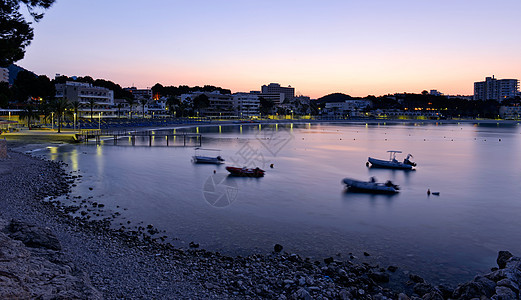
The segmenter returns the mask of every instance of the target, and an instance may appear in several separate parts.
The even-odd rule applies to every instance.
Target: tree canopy
[[[32,24],[26,20],[20,11],[20,6],[25,5],[34,21],[38,22],[43,17],[43,13],[38,11],[42,9],[47,9],[53,4],[55,0],[0,0],[0,67],[7,67],[14,62],[23,58],[25,54],[25,49],[30,43],[34,36],[33,30],[30,25]]]

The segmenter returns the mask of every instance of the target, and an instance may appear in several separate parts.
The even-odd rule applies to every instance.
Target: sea
[[[365,123],[299,123],[218,125],[154,129],[152,141],[147,137],[108,139],[95,143],[49,147],[42,154],[49,159],[62,161],[68,164],[69,171],[82,176],[68,197],[59,199],[65,204],[76,205],[80,198],[89,202],[89,213],[94,220],[117,214],[112,226],[129,230],[152,225],[174,246],[187,249],[192,241],[205,249],[232,256],[271,252],[275,244],[283,245],[285,251],[318,260],[331,256],[337,259],[368,260],[383,265],[394,265],[418,274],[433,283],[463,282],[494,267],[498,251],[507,249],[515,255],[521,255],[521,127],[516,123],[405,123],[384,121]],[[341,182],[346,177],[363,181],[373,177],[380,182],[389,180],[400,186],[400,193],[393,195],[378,195],[350,192]],[[400,151],[396,159],[403,160],[409,153],[418,166],[412,171],[377,169],[366,166],[368,157],[389,159],[389,150]],[[263,178],[229,177],[225,166],[258,167],[266,171]],[[223,157],[227,163],[220,165],[193,164],[192,159],[197,147],[211,150],[196,150]],[[201,138],[190,136],[183,140],[182,133],[200,134]],[[92,202],[103,203],[104,207],[90,207]],[[428,189],[440,195],[427,194]]]

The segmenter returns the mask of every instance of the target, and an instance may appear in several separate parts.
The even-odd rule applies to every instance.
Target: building
[[[66,98],[70,103],[77,101],[81,104],[78,110],[79,117],[91,117],[91,103],[93,104],[92,109],[92,116],[114,116],[116,111],[114,107],[114,95],[113,91],[103,87],[98,87],[88,83],[76,82],[72,81],[68,81],[63,84],[55,84],[56,92],[56,98]]]
[[[235,115],[235,112],[233,104],[233,99],[232,95],[228,94],[222,94],[218,91],[211,92],[195,92],[181,95],[181,101],[184,103],[194,104],[194,100],[199,96],[204,94],[208,97],[208,101],[209,105],[198,110],[196,108],[196,111],[199,116],[216,117],[229,117]]]
[[[500,102],[506,99],[515,97],[519,95],[519,80],[515,79],[497,79],[493,76],[491,77],[486,77],[485,81],[479,82],[474,82],[474,100],[496,100]]]
[[[367,100],[362,99],[358,100],[347,100],[343,102],[331,102],[325,103],[325,109],[324,113],[333,116],[359,116],[363,110],[367,108],[372,106],[372,100]]]
[[[233,105],[237,116],[244,117],[259,116],[260,112],[260,105],[259,94],[253,93],[236,93],[232,95],[233,99]]]
[[[519,120],[521,119],[521,106],[501,106],[499,109],[499,115],[502,119]]]
[[[279,83],[271,83],[268,85],[263,85],[261,88],[261,97],[266,99],[270,99],[274,101],[275,105],[279,105],[283,103],[286,99],[291,100],[295,97],[295,89],[290,86],[286,87],[282,87]]]
[[[6,68],[0,68],[0,82],[9,82],[9,70]]]
[[[445,95],[437,90],[433,89],[434,90],[430,90],[429,94],[433,96],[441,96]]]
[[[134,99],[139,100],[144,99],[148,100],[152,100],[153,93],[151,89],[138,89],[135,87],[131,87],[127,88],[124,88],[124,90],[131,92],[134,97]]]

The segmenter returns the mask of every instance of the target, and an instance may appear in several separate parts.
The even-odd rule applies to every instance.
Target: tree
[[[65,112],[70,106],[70,104],[67,99],[63,98],[58,98],[54,100],[53,105],[54,110],[57,116],[58,126],[58,133],[62,132],[61,131],[61,126]]]
[[[32,120],[36,120],[39,119],[39,115],[38,111],[33,103],[29,103],[20,114],[19,116],[20,120],[27,120],[27,126],[30,130],[31,128]]]
[[[200,110],[204,108],[206,108],[210,106],[210,102],[208,96],[204,94],[201,94],[196,97],[195,97],[193,101],[194,109],[196,109],[200,114]]]
[[[26,21],[20,11],[20,5],[24,4],[27,8],[34,21],[38,22],[43,17],[43,13],[37,13],[35,9],[47,9],[53,4],[55,0],[5,0],[0,3],[0,34],[0,67],[6,67],[14,62],[23,58],[25,54],[25,49],[30,43],[34,36],[33,30],[30,26],[30,22]]]
[[[173,115],[176,109],[181,103],[178,97],[173,96],[169,96],[171,97],[168,97],[166,104],[171,115]]]
[[[120,101],[117,105],[118,111],[118,119],[120,118],[121,110],[121,109],[123,106],[123,105]]]
[[[260,112],[265,115],[268,115],[271,111],[274,106],[274,102],[270,99],[267,99],[263,97],[259,97],[260,107]]]
[[[13,98],[12,97],[12,93],[10,89],[9,90],[9,86],[8,82],[0,82],[0,107],[3,108],[7,108],[9,104],[9,99]]]
[[[146,99],[140,99],[139,101],[142,106],[142,114],[144,120],[145,117],[145,106],[148,102],[148,100]]]
[[[126,102],[129,104],[130,112],[129,110],[130,114],[130,118],[132,118],[132,109],[135,104],[135,102],[134,98],[129,98],[127,100],[126,98]]]
[[[91,121],[93,118],[93,110],[95,103],[96,105],[96,100],[94,99],[89,99],[88,101],[90,109]]]

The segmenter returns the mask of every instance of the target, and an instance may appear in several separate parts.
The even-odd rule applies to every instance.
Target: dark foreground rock
[[[64,260],[60,252],[47,248],[28,248],[22,242],[14,240],[1,231],[5,230],[2,224],[6,224],[0,219],[0,299],[102,299],[102,295],[93,287],[86,273],[78,269],[70,262]],[[34,230],[36,226],[32,226]]]

